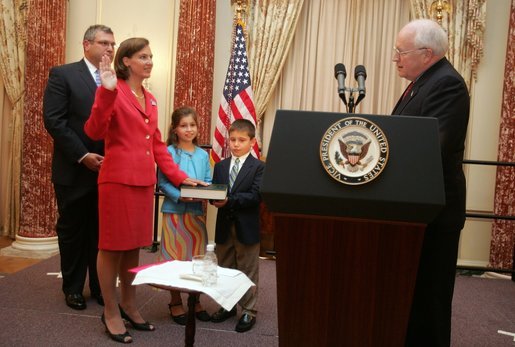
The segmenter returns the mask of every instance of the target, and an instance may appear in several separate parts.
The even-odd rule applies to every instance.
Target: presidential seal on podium
[[[383,131],[374,123],[364,118],[356,117],[347,117],[331,125],[323,135],[320,146],[320,157],[323,167],[330,176],[339,182],[350,185],[359,185],[369,183],[380,175],[386,166],[388,160],[389,148],[387,139]]]

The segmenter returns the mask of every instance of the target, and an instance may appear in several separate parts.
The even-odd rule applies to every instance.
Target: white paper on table
[[[206,294],[227,310],[231,310],[238,301],[247,291],[251,286],[255,285],[245,274],[238,270],[226,268],[218,267],[218,276],[217,285],[210,287],[206,287],[197,281],[180,278],[180,274],[192,274],[192,261],[171,261],[151,266],[146,268],[136,273],[133,285],[146,284],[154,284],[187,289],[202,292]]]

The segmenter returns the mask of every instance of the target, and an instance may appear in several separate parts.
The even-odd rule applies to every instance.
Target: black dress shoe
[[[102,294],[92,294],[91,297],[96,300],[99,305],[104,306],[104,300]]]
[[[195,315],[198,320],[206,322],[211,321],[211,317],[207,312],[206,310],[202,310],[197,312],[196,311]]]
[[[73,309],[78,310],[83,310],[87,308],[86,303],[84,297],[80,294],[66,294],[65,297],[66,304]]]
[[[247,313],[244,313],[240,318],[235,328],[236,333],[237,332],[245,332],[251,329],[255,323],[256,322],[256,318]]]
[[[211,320],[211,321],[215,323],[219,323],[224,321],[231,317],[236,315],[236,307],[234,307],[229,311],[225,310],[222,306],[217,312],[212,315]]]

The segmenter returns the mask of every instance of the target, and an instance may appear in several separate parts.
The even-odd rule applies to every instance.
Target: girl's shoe
[[[174,315],[172,312],[172,307],[181,306],[182,306],[182,302],[174,304],[168,304],[170,314],[174,322],[180,325],[181,325],[185,326],[187,321],[187,317],[186,313],[185,313],[178,315]]]

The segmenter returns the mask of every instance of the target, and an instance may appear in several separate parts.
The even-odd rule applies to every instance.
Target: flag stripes
[[[248,64],[244,30],[242,20],[236,20],[234,26],[233,41],[229,63],[219,108],[211,153],[211,161],[215,163],[229,156],[228,137],[229,137],[228,130],[232,122],[237,119],[249,119],[256,127],[256,112],[253,100],[253,94]],[[259,158],[259,150],[257,141],[251,152],[256,158]]]

